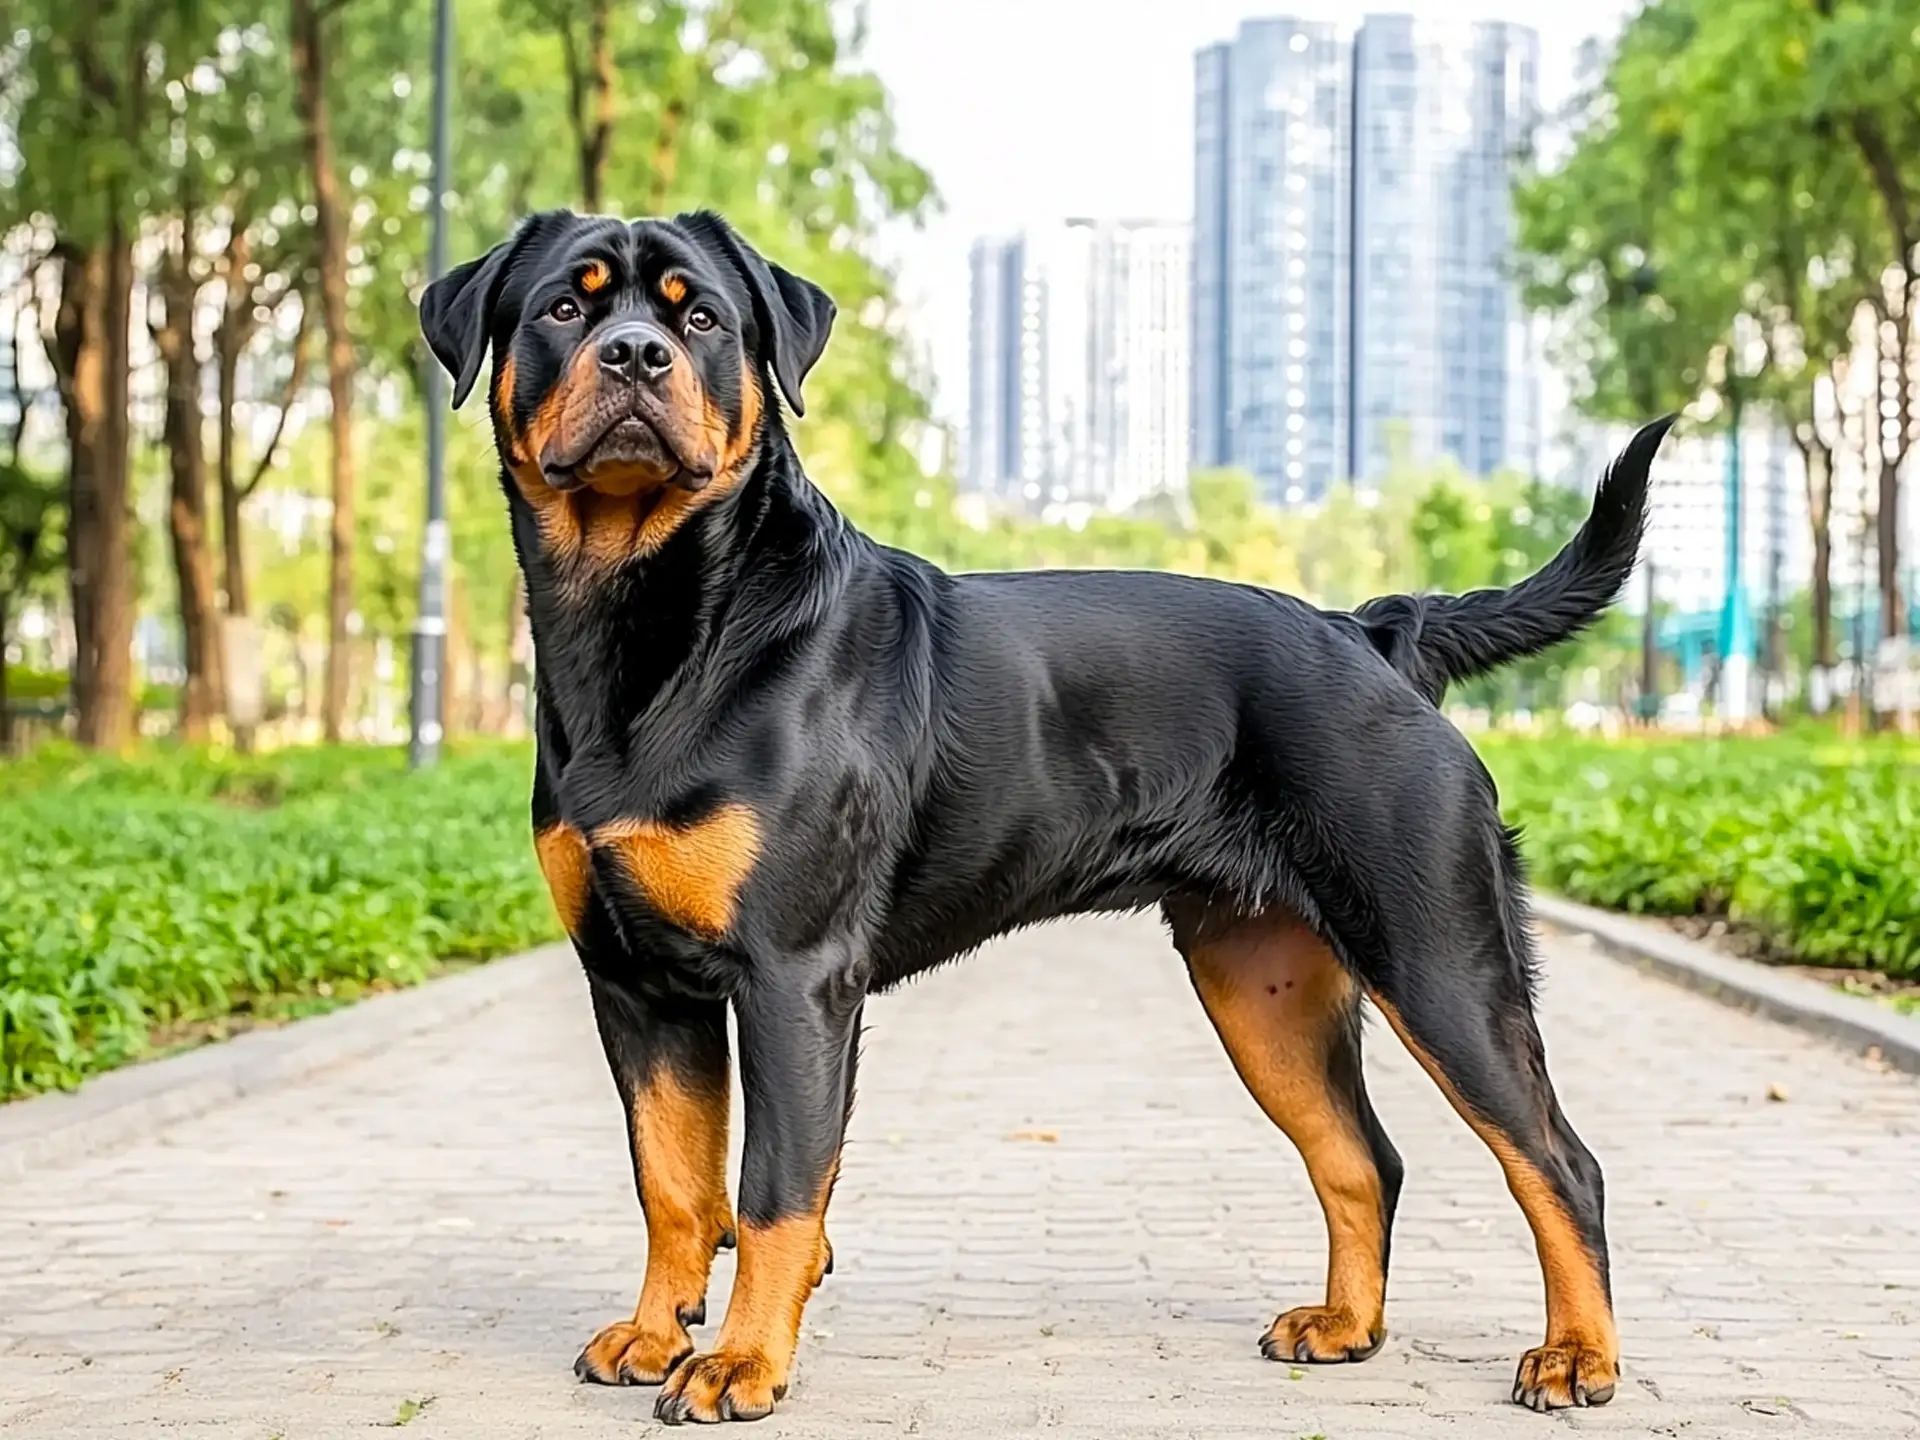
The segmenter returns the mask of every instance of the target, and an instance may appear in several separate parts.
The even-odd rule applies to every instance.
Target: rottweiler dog
[[[661,1386],[655,1414],[668,1423],[764,1417],[787,1388],[803,1307],[833,1261],[824,1223],[853,1096],[864,1000],[1015,928],[1078,912],[1158,909],[1238,1075],[1300,1151],[1326,1216],[1330,1254],[1325,1300],[1280,1314],[1260,1348],[1282,1362],[1359,1361],[1382,1346],[1389,1237],[1403,1166],[1369,1102],[1360,1061],[1366,997],[1496,1156],[1533,1231],[1545,1280],[1546,1337],[1520,1361],[1512,1396],[1535,1409],[1605,1403],[1617,1382],[1600,1169],[1556,1103],[1533,1014],[1534,962],[1522,868],[1487,771],[1437,706],[1446,685],[1561,641],[1598,617],[1630,576],[1644,524],[1648,471],[1668,421],[1643,429],[1602,479],[1590,517],[1562,554],[1517,587],[1456,597],[1386,596],[1347,614],[1250,586],[1162,573],[1060,572],[954,575],[861,535],[806,477],[783,420],[827,343],[836,308],[823,290],[766,260],[714,213],[625,221],[553,211],[427,288],[422,330],[463,402],[493,352],[488,398],[538,653],[533,846],[584,969],[626,1126],[649,1243],[637,1310],[589,1339],[574,1368],[584,1381]],[[710,1262],[737,1233],[738,1275],[716,1343],[696,1354],[687,1326],[703,1322]],[[746,1131],[736,1217],[728,1192],[729,1006],[737,1024]]]

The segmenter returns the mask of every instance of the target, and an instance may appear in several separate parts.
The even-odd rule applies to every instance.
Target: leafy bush
[[[348,748],[223,758],[183,749],[120,762],[53,747],[0,775],[0,1097],[65,1085],[149,1051],[156,1031],[235,1015],[274,1016],[425,978],[441,961],[510,952],[558,933],[527,837],[528,750],[504,745],[454,755],[432,772],[410,776],[398,751]]]
[[[1724,915],[1755,930],[1803,963],[1870,967],[1898,977],[1920,977],[1920,747],[1893,739],[1847,745],[1812,730],[1775,737],[1631,741],[1484,739],[1478,745],[1500,785],[1507,818],[1519,826],[1534,875],[1544,886],[1596,905],[1645,913]]]

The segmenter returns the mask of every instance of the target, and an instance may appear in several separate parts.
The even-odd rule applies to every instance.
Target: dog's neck
[[[508,482],[516,545],[526,579],[537,666],[536,687],[547,727],[557,725],[567,751],[583,745],[625,750],[643,726],[699,726],[726,700],[763,654],[813,625],[840,594],[859,537],[805,475],[783,428],[773,423],[763,435],[748,473],[725,494],[692,515],[650,555],[619,561],[591,574],[551,553],[533,510]]]

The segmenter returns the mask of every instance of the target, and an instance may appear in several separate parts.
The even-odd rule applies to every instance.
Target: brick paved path
[[[1547,1420],[1505,1403],[1515,1357],[1540,1336],[1539,1280],[1526,1232],[1491,1160],[1379,1026],[1372,1041],[1376,1103],[1409,1165],[1395,1241],[1387,1349],[1364,1365],[1300,1370],[1260,1360],[1255,1342],[1277,1309],[1319,1298],[1321,1220],[1295,1156],[1238,1086],[1170,952],[1147,921],[1095,921],[1021,937],[872,1007],[862,1098],[830,1227],[839,1266],[810,1310],[794,1394],[755,1436],[1099,1437],[1539,1437],[1574,1430],[1666,1437],[1920,1435],[1920,1086],[1631,972],[1568,941],[1551,944],[1543,1024],[1567,1109],[1607,1167],[1626,1377],[1611,1407]],[[576,975],[557,966],[552,983],[393,1053],[177,1125],[132,1148],[15,1181],[0,1191],[0,1433],[47,1437],[362,1436],[422,1403],[406,1432],[449,1440],[649,1435],[652,1392],[576,1386],[569,1365],[584,1338],[631,1307],[643,1245],[615,1102]],[[716,1318],[733,1268],[724,1255],[714,1277]]]

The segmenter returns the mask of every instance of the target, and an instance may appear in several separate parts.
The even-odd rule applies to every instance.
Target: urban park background
[[[525,830],[531,649],[483,414],[449,423],[445,477],[450,546],[438,765],[410,770],[403,745],[423,535],[428,379],[413,312],[431,253],[434,6],[390,0],[294,0],[266,9],[220,0],[16,0],[0,33],[0,635],[0,1100],[79,1083],[89,1072],[341,1004],[555,935]],[[1920,382],[1920,7],[1906,0],[1660,0],[1635,14],[1559,124],[1567,143],[1515,158],[1516,285],[1552,325],[1553,357],[1587,417],[1622,424],[1680,409],[1684,433],[1711,438],[1764,411],[1801,453],[1812,562],[1806,573],[1757,577],[1704,624],[1653,604],[1618,612],[1583,640],[1449,697],[1497,777],[1540,884],[1602,905],[1671,916],[1762,959],[1833,968],[1840,982],[1909,1006],[1920,974],[1920,745],[1913,732],[1914,558],[1899,549]],[[539,206],[649,214],[716,205],[771,255],[829,288],[842,316],[797,432],[812,475],[870,533],[952,567],[1151,566],[1257,582],[1341,607],[1381,592],[1509,584],[1546,560],[1584,517],[1591,487],[1414,465],[1309,506],[1268,506],[1245,474],[1198,470],[1182,495],[1064,522],[964,503],[933,428],[928,379],[876,235],[934,212],[939,182],[898,145],[883,83],[863,65],[858,16],[825,0],[626,4],[603,0],[460,0],[452,60],[448,251],[470,256]],[[1762,713],[1714,702],[1730,669],[1752,664]]]

